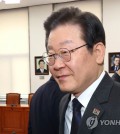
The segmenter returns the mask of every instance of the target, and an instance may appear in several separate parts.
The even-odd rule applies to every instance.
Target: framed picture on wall
[[[109,64],[108,62],[109,66],[109,73],[113,73],[119,69],[120,69],[120,52],[110,52],[112,53],[108,53],[108,60]]]
[[[42,58],[42,56],[37,56],[34,58],[35,64],[35,75],[49,75],[49,73],[48,64],[47,66]]]

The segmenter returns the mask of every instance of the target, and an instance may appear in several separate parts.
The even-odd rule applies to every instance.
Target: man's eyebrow
[[[73,41],[71,40],[66,40],[58,43],[62,45],[73,43]],[[48,46],[47,49],[50,50],[54,48],[52,46]]]

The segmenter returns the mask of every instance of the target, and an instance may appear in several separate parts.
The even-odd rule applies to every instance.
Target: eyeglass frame
[[[48,57],[50,56],[45,57],[43,56],[42,56],[45,63],[50,66],[53,66],[55,64],[55,60],[57,56],[64,60],[64,58],[62,58],[62,55],[61,57],[59,53],[54,53],[56,54],[52,54],[50,55],[54,57],[54,63],[51,65],[46,61],[48,60],[44,60]],[[69,50],[66,48],[60,48],[58,51],[61,49],[65,49],[68,50],[68,51],[70,55],[70,60],[66,61],[62,61],[65,62],[69,62],[71,59],[71,53],[74,52],[80,48],[81,48],[88,45],[87,43],[83,45],[78,47],[71,50]],[[44,52],[47,53],[48,55],[48,52]],[[43,54],[44,54],[44,53],[43,52]]]

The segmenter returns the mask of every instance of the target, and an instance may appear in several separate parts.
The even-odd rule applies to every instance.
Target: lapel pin
[[[97,117],[100,113],[100,110],[96,108],[93,109],[93,114],[97,115]]]

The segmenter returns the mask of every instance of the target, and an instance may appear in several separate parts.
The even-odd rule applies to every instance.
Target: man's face
[[[120,62],[120,58],[117,58],[117,56],[114,60],[114,64],[117,66],[119,66]]]
[[[63,62],[63,61],[58,55],[56,59],[55,58],[55,63],[53,66],[49,66],[50,71],[57,82],[62,91],[70,92],[74,94],[76,94],[76,96],[80,95],[88,86],[96,80],[99,75],[100,71],[97,61],[98,56],[96,55],[96,51],[91,53],[88,51],[87,46],[85,46],[71,53],[71,60],[68,62]],[[60,48],[66,48],[69,50],[71,50],[78,47],[83,45],[87,43],[82,39],[82,31],[78,25],[72,25],[68,24],[70,25],[61,25],[56,28],[53,30],[51,32],[48,39],[48,49],[50,53],[57,53]]]
[[[40,68],[43,69],[44,69],[44,62],[42,60],[40,63]]]

